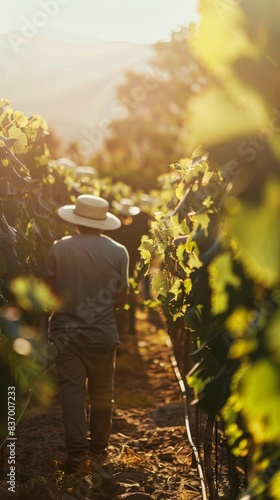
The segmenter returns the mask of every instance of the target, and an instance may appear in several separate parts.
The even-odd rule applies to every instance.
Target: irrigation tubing
[[[185,424],[188,440],[192,449],[197,466],[198,474],[201,486],[201,496],[202,500],[207,500],[207,498],[204,475],[199,453],[197,448],[193,440],[190,427],[188,406],[187,401],[187,396],[185,384],[183,380],[175,357],[171,340],[167,337],[166,342],[167,346],[169,347],[172,353],[170,356],[171,363],[175,374],[179,384],[183,399],[184,407],[185,420]]]

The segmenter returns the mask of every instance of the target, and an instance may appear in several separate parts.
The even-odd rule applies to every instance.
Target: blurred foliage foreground
[[[280,9],[280,1],[211,2],[200,0],[201,21],[193,40],[193,49],[215,78],[217,83],[208,86],[189,100],[185,116],[185,146],[190,151],[202,144],[200,154],[173,164],[174,174],[166,177],[166,187],[172,184],[174,196],[168,210],[158,215],[152,227],[152,237],[142,243],[142,257],[148,273],[151,258],[161,258],[162,266],[153,279],[153,286],[163,307],[171,336],[176,332],[177,321],[182,321],[192,342],[192,358],[194,368],[187,380],[207,414],[219,418],[224,426],[228,444],[234,457],[245,457],[249,468],[249,485],[246,492],[242,493],[232,485],[232,498],[280,499],[280,200],[280,94],[279,90],[280,34],[278,24]]]
[[[238,2],[200,0],[201,22],[189,41],[195,58],[207,71],[207,80],[181,104],[183,110],[174,130],[180,131],[180,144],[184,144],[184,160],[174,157],[173,172],[159,176],[160,190],[154,193],[157,206],[150,233],[141,240],[141,272],[147,275],[156,261],[158,269],[152,283],[165,315],[169,332],[172,337],[179,322],[183,322],[186,334],[191,337],[193,371],[187,375],[187,383],[194,389],[198,401],[210,418],[218,418],[222,423],[233,456],[246,458],[249,470],[249,484],[245,493],[232,489],[244,499],[280,499],[280,249],[280,94],[279,90],[280,34],[279,30],[280,0],[245,0]],[[51,161],[44,138],[48,132],[44,120],[37,115],[27,119],[21,112],[12,110],[7,102],[1,100],[0,174],[1,226],[0,274],[3,304],[12,292],[9,284],[15,275],[29,273],[38,278],[46,252],[53,240],[66,232],[56,216],[57,206],[74,200],[77,193],[85,191],[111,198],[132,197],[128,185],[97,179],[78,180],[69,165]],[[51,297],[46,290],[34,291],[39,282],[12,281],[15,295],[30,295],[35,311],[53,306]],[[118,154],[117,134],[111,146],[111,160]],[[2,359],[7,360],[5,343],[1,342]],[[25,322],[31,321],[25,305]],[[22,356],[23,343],[16,354]],[[5,325],[0,328],[7,338]],[[124,147],[119,154],[123,160]],[[9,319],[3,315],[2,324]]]

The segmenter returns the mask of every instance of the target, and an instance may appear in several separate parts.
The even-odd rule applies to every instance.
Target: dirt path
[[[102,460],[91,460],[80,473],[69,475],[64,474],[63,469],[66,454],[59,399],[55,398],[51,407],[44,411],[31,407],[28,412],[28,417],[20,426],[17,445],[17,482],[16,493],[8,495],[6,479],[0,485],[0,498],[30,500],[72,500],[77,499],[114,500],[129,499],[180,500],[199,499],[199,483],[196,470],[191,467],[191,451],[186,438],[182,400],[177,381],[174,375],[169,356],[169,350],[166,345],[166,334],[155,321],[144,313],[137,311],[137,335],[124,334],[118,351],[115,390],[115,404],[113,420],[113,427],[108,455]]]

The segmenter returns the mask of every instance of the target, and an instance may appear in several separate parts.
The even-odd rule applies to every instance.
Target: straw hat
[[[66,205],[59,208],[58,213],[61,219],[72,224],[104,230],[113,230],[118,228],[121,226],[121,222],[119,218],[109,212],[108,213],[109,204],[105,199],[97,196],[84,194],[77,197],[76,205]]]

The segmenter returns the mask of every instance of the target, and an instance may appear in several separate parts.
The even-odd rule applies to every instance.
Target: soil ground
[[[93,456],[74,474],[66,474],[63,469],[67,453],[64,444],[64,432],[58,394],[52,401],[51,406],[43,410],[31,404],[28,408],[26,417],[21,423],[18,432],[16,470],[17,477],[15,493],[8,493],[6,477],[0,484],[0,498],[28,500],[73,500],[77,499],[114,500],[130,499],[179,500],[201,499],[200,486],[196,468],[192,466],[192,452],[186,435],[182,397],[170,360],[170,351],[166,344],[167,336],[156,314],[152,316],[143,311],[137,311],[136,334],[123,333],[122,343],[117,352],[117,365],[115,383],[115,399],[112,431],[108,453],[104,456]],[[221,482],[221,494],[219,498],[228,498],[222,487],[226,490],[227,484],[225,477]]]

